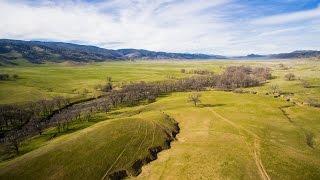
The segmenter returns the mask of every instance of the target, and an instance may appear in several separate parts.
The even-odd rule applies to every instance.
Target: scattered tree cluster
[[[17,153],[19,152],[18,145],[21,140],[25,137],[36,133],[41,134],[44,128],[49,126],[50,122],[49,120],[51,115],[58,112],[61,109],[69,104],[69,100],[62,97],[56,97],[51,100],[40,100],[36,102],[32,102],[20,105],[0,105],[0,138],[1,142],[9,143]]]
[[[264,82],[269,79],[271,79],[271,73],[269,69],[267,68],[260,68],[262,67],[255,68],[244,66],[230,66],[232,67],[227,67],[227,68],[222,74],[217,76],[216,88],[217,87],[225,90],[230,89],[234,89],[244,87],[250,87],[259,85],[259,84]]]
[[[19,75],[15,74],[11,76],[8,74],[0,74],[0,81],[4,81],[17,79],[19,77],[17,76]]]
[[[206,69],[190,69],[192,70],[181,69],[180,72],[182,73],[191,74],[206,75],[211,75],[214,73]]]

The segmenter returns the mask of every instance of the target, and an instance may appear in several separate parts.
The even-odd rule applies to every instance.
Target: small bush
[[[280,93],[281,92],[279,86],[277,85],[271,85],[270,88],[271,93],[273,94]]]
[[[9,80],[9,74],[0,74],[0,80],[4,81]]]
[[[279,64],[280,69],[283,70],[287,70],[290,69],[283,64]]]
[[[152,103],[156,101],[156,96],[154,95],[148,95],[147,97],[147,101],[148,103]]]
[[[181,69],[180,72],[182,73],[186,73],[186,70],[185,69]]]
[[[318,100],[311,98],[310,97],[307,101],[307,103],[311,106],[316,107],[320,107],[320,102]]]
[[[314,138],[314,134],[311,132],[306,132],[305,134],[306,138],[306,142],[309,147],[314,148],[315,143]]]
[[[234,89],[233,92],[236,93],[244,93],[244,90],[240,88],[236,88],[238,89]]]
[[[15,73],[12,77],[15,79],[18,79],[20,77],[16,74]]]
[[[94,86],[94,89],[97,90],[102,90],[103,86],[100,84],[98,84]]]
[[[291,81],[295,80],[296,77],[295,76],[293,73],[289,73],[285,75],[285,79],[288,81]]]
[[[101,91],[105,92],[109,92],[112,91],[113,87],[111,82],[107,82],[106,84],[102,86]]]
[[[305,80],[301,80],[301,83],[304,88],[310,88],[311,86],[309,82]]]

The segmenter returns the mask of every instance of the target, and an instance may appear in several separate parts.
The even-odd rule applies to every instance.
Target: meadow
[[[319,179],[320,155],[320,108],[308,106],[308,100],[320,101],[320,62],[304,60],[280,61],[230,61],[169,61],[149,62],[145,61],[127,62],[112,62],[77,65],[68,63],[36,65],[27,65],[16,67],[0,67],[1,72],[18,75],[19,79],[0,82],[0,103],[4,104],[38,100],[42,98],[51,98],[58,95],[80,98],[96,96],[100,93],[94,89],[96,85],[105,82],[107,77],[112,77],[113,84],[118,88],[130,82],[153,81],[191,76],[185,73],[181,73],[181,69],[204,69],[219,73],[227,66],[242,65],[270,67],[274,77],[261,86],[243,89],[243,93],[209,90],[201,92],[201,102],[196,108],[188,100],[189,92],[172,93],[158,98],[154,103],[143,103],[138,106],[117,108],[107,113],[97,113],[91,120],[74,122],[69,131],[59,134],[52,138],[52,134],[57,134],[55,128],[48,129],[41,135],[36,136],[23,142],[21,154],[14,158],[5,160],[6,153],[1,153],[0,179],[50,179],[98,179],[105,178],[115,172],[126,172],[131,178],[146,179],[292,179]],[[170,134],[177,131],[175,123],[179,125],[180,131],[170,149],[160,152],[157,159],[142,167],[141,175],[138,166],[145,163],[136,160],[151,158],[149,149],[154,147],[169,148],[167,142]],[[270,94],[271,89],[276,84],[283,96],[275,96]],[[284,78],[287,73],[295,73],[295,80],[289,81]],[[309,87],[303,87],[302,80],[308,81]]]
[[[147,81],[156,81],[174,78],[180,78],[186,76],[186,74],[180,73],[181,69],[205,69],[218,73],[224,68],[228,66],[238,65],[244,65],[270,67],[273,71],[272,73],[276,78],[264,86],[252,88],[258,92],[265,93],[269,91],[272,84],[278,85],[281,90],[288,93],[294,93],[294,98],[302,102],[310,98],[314,98],[320,101],[319,97],[320,89],[320,62],[316,61],[300,60],[276,61],[277,60],[263,61],[256,61],[250,60],[236,61],[228,60],[226,61],[216,60],[214,61],[162,61],[152,62],[148,61],[126,62],[110,62],[87,64],[82,65],[69,63],[51,64],[36,65],[26,64],[22,66],[12,67],[0,67],[1,73],[16,74],[20,77],[16,80],[6,81],[0,81],[0,104],[18,103],[52,97],[62,95],[61,96],[82,98],[85,96],[96,96],[100,93],[94,89],[95,85],[105,83],[107,77],[112,77],[113,84],[119,87],[124,84],[132,82]],[[284,76],[289,72],[294,73],[298,78],[306,80],[310,83],[310,87],[306,93],[299,80],[293,81],[285,81]]]

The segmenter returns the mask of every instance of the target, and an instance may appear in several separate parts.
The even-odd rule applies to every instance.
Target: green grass
[[[167,98],[162,99],[154,105],[158,104],[162,107],[167,107],[165,111],[176,119],[179,123],[181,131],[178,137],[178,141],[173,144],[172,149],[161,154],[158,160],[151,163],[144,168],[141,175],[137,178],[148,179],[175,178],[178,179],[197,179],[201,178],[210,179],[259,179],[261,176],[257,167],[253,151],[259,154],[259,158],[271,179],[316,179],[320,177],[319,171],[317,170],[320,164],[320,148],[318,146],[313,149],[307,146],[304,133],[300,126],[306,129],[314,130],[315,136],[319,143],[319,131],[316,131],[320,122],[320,114],[318,109],[308,108],[302,109],[296,106],[289,108],[289,113],[293,118],[294,124],[288,121],[278,107],[289,105],[287,102],[263,96],[255,95],[227,93],[223,92],[204,92],[202,98],[202,103],[206,107],[192,107],[192,105],[186,103],[187,94],[183,93],[179,93]],[[304,123],[301,126],[298,121],[303,122],[307,118],[309,123]],[[257,141],[255,145],[255,138]]]
[[[145,156],[148,148],[154,145],[163,143],[164,135],[160,128],[154,128],[155,125],[161,123],[163,128],[172,128],[171,123],[163,121],[162,111],[173,117],[179,124],[181,131],[178,135],[178,141],[174,142],[171,149],[160,153],[159,158],[143,168],[142,174],[137,178],[150,179],[173,178],[181,179],[206,178],[236,179],[240,178],[247,179],[257,179],[262,177],[255,161],[261,161],[269,176],[273,179],[317,179],[320,175],[318,169],[320,165],[320,147],[311,148],[306,144],[304,130],[307,129],[315,133],[316,141],[319,142],[320,109],[295,106],[285,109],[294,122],[289,121],[279,108],[284,106],[293,105],[287,102],[267,96],[246,94],[238,94],[227,92],[208,91],[202,93],[202,102],[198,108],[187,102],[188,93],[175,93],[169,96],[158,99],[155,103],[134,107],[124,108],[112,112],[108,115],[109,119],[95,124],[89,127],[70,134],[64,135],[52,140],[39,148],[13,160],[1,164],[0,177],[4,179],[30,179],[34,178],[44,179],[49,176],[54,179],[77,179],[81,178],[90,179],[100,179],[109,169],[109,172],[125,169],[130,172],[130,167],[137,158]],[[125,150],[118,160],[118,155]],[[254,152],[258,154],[255,159]]]
[[[257,179],[269,176],[272,179],[319,179],[320,155],[320,109],[307,106],[296,105],[281,98],[274,98],[265,94],[272,84],[278,84],[282,92],[287,92],[296,102],[303,102],[310,98],[320,100],[320,63],[303,61],[269,61],[265,62],[251,61],[157,62],[115,62],[101,63],[77,66],[65,64],[50,64],[33,66],[5,67],[0,68],[1,71],[12,74],[18,74],[21,78],[16,81],[0,82],[0,103],[12,103],[38,99],[44,97],[49,98],[56,95],[75,97],[80,96],[83,90],[87,89],[91,92],[89,96],[96,94],[93,87],[99,83],[103,83],[107,76],[111,76],[116,86],[133,81],[153,81],[167,79],[170,74],[178,78],[187,75],[180,73],[180,69],[208,69],[217,73],[229,65],[238,65],[267,66],[271,68],[275,77],[262,86],[247,89],[259,92],[255,95],[251,94],[238,94],[230,92],[212,91],[202,92],[201,103],[197,108],[187,101],[189,93],[174,93],[157,99],[156,103],[117,109],[106,114],[102,113],[95,115],[93,119],[88,122],[75,122],[71,125],[69,131],[57,134],[55,138],[49,138],[57,133],[56,128],[47,129],[43,135],[34,137],[23,142],[21,149],[23,155],[8,161],[3,161],[0,165],[0,179],[67,179],[100,179],[104,174],[122,170],[133,172],[131,167],[135,160],[148,156],[148,148],[155,146],[163,145],[166,134],[163,130],[171,131],[173,127],[173,122],[164,120],[163,112],[170,115],[178,122],[181,130],[171,149],[160,153],[158,159],[143,167],[142,173],[136,179]],[[311,83],[312,88],[303,88],[298,80],[292,81],[284,81],[284,75],[290,72]],[[313,133],[314,148],[307,145],[306,133]],[[280,62],[289,67],[288,71],[279,68]]]
[[[99,113],[92,116],[89,120],[81,119],[68,123],[68,129],[62,130],[64,131],[59,131],[56,127],[52,127],[45,130],[41,135],[37,135],[27,139],[21,143],[19,152],[19,156],[20,156],[38,148],[47,144],[53,140],[53,139],[63,135],[72,133],[79,130],[89,127],[101,121],[109,120],[110,116],[109,117],[104,113]],[[13,158],[16,157],[16,154],[12,152],[8,152],[7,147],[1,144],[0,149],[0,161],[5,161]]]
[[[133,173],[132,165],[138,159],[143,159],[149,155],[148,148],[160,146],[165,146],[166,133],[172,133],[174,126],[174,122],[164,118],[164,115],[160,111],[147,112],[142,116],[139,115],[130,117],[125,116],[121,118],[111,119],[98,123],[87,128],[73,133],[61,136],[47,142],[39,148],[12,160],[1,164],[0,179],[46,179],[50,173],[50,178],[57,179],[84,179],[98,179],[102,177],[107,173],[110,174],[113,172],[125,169]]]
[[[146,62],[147,61],[127,62],[114,62],[98,63],[83,65],[74,65],[66,63],[56,64],[32,65],[23,65],[15,67],[0,67],[0,73],[18,74],[20,78],[14,81],[0,81],[0,104],[14,103],[18,103],[26,101],[32,101],[43,98],[49,98],[60,95],[70,97],[82,98],[84,90],[90,92],[84,96],[94,96],[99,95],[98,91],[94,90],[94,86],[98,84],[103,84],[108,76],[113,77],[114,85],[118,86],[132,82],[143,81],[155,81],[167,79],[170,75],[179,78],[187,75],[180,72],[181,68],[190,69],[207,69],[217,73],[227,66],[234,65],[247,65],[269,67],[273,70],[273,74],[277,77],[264,86],[251,89],[263,93],[268,92],[271,84],[277,84],[283,92],[294,93],[294,98],[301,102],[309,98],[313,98],[320,101],[320,62],[296,61],[286,61],[282,62],[278,61],[232,61],[202,61],[198,62],[190,61],[184,61],[180,62],[174,61]],[[284,75],[292,71],[296,76],[308,81],[312,87],[307,89],[302,87],[299,80],[289,82],[284,80]],[[278,67],[280,63],[290,68],[287,70],[282,70]]]

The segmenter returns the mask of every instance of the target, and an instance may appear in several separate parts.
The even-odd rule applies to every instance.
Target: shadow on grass
[[[201,108],[210,107],[217,107],[224,106],[227,104],[200,104],[197,106]]]

